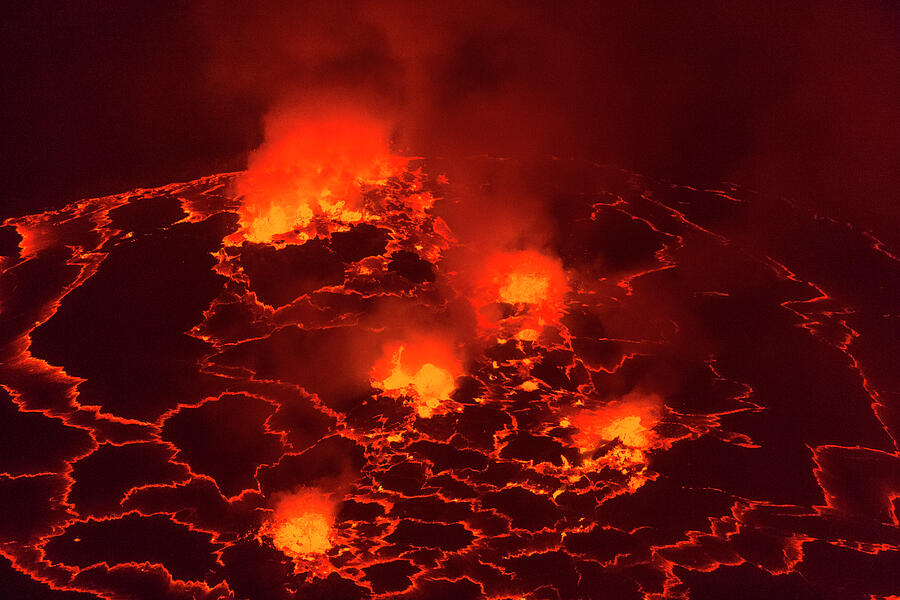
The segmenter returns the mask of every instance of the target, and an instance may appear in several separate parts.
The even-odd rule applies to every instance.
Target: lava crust
[[[593,599],[734,598],[866,600],[896,598],[900,590],[900,431],[897,300],[900,296],[900,260],[868,233],[736,186],[700,190],[578,161],[550,161],[538,166],[483,159],[477,168],[496,179],[527,178],[549,205],[542,241],[500,241],[510,223],[480,223],[498,234],[467,239],[458,209],[477,187],[462,188],[442,175],[441,161],[380,161],[343,189],[347,202],[325,193],[287,212],[274,200],[250,201],[279,183],[234,173],[78,202],[57,211],[6,220],[1,228],[0,417],[0,586],[6,598],[90,599]],[[312,187],[348,166],[301,179]]]

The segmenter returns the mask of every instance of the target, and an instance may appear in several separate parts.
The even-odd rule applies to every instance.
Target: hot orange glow
[[[562,421],[560,425],[575,427],[577,431],[573,436],[573,440],[585,458],[583,465],[586,470],[607,467],[628,475],[628,489],[635,490],[647,482],[647,451],[653,448],[657,441],[657,434],[652,430],[659,421],[661,414],[661,399],[655,396],[642,396],[633,394],[599,409],[581,411]],[[618,442],[597,458],[592,455],[599,447],[610,442]]]
[[[529,328],[521,329],[521,330],[515,334],[515,338],[522,341],[536,341],[539,337],[539,333],[537,330]]]
[[[486,265],[486,273],[495,300],[512,304],[530,304],[542,307],[560,301],[567,290],[564,274],[559,260],[534,250],[512,252],[499,252],[490,257]]]
[[[615,419],[614,421],[602,429],[601,434],[607,439],[619,439],[624,445],[637,448],[644,448],[650,445],[651,441],[651,431],[642,423],[642,419],[640,415],[631,415]]]
[[[513,272],[506,277],[504,285],[499,289],[499,297],[503,302],[515,304],[521,303],[540,304],[548,297],[550,285],[550,279],[547,274],[535,272]]]
[[[387,355],[372,368],[372,381],[374,386],[380,388],[385,394],[395,398],[405,396],[411,399],[418,415],[424,419],[446,410],[446,404],[456,387],[455,380],[462,372],[462,365],[449,345],[436,340],[421,339],[411,342],[391,345]]]
[[[443,401],[449,398],[455,387],[453,376],[446,370],[429,363],[424,364],[414,375],[408,374],[400,364],[402,352],[402,346],[396,355],[396,366],[391,375],[382,382],[386,391],[395,391],[413,389],[417,398],[417,413],[423,417],[430,417]]]
[[[565,422],[578,429],[572,438],[583,453],[590,453],[603,443],[618,439],[626,447],[643,450],[652,446],[655,440],[655,435],[652,429],[660,419],[660,401],[656,396],[640,397],[628,396],[622,400],[614,402],[595,410],[587,410],[571,415]]]
[[[278,549],[293,556],[325,553],[331,546],[329,536],[331,532],[331,525],[324,515],[316,513],[304,513],[299,516],[280,523],[273,531],[273,542]]]
[[[574,414],[559,423],[564,427],[574,427],[576,430],[572,438],[582,455],[582,466],[575,467],[564,461],[571,482],[579,481],[584,472],[607,468],[617,471],[628,477],[625,484],[629,490],[634,491],[644,485],[649,479],[647,468],[648,459],[647,452],[657,446],[659,438],[653,429],[659,421],[662,409],[662,400],[657,396],[649,396],[633,393],[620,400],[594,410],[585,410]],[[599,457],[594,454],[602,447],[606,448]]]
[[[487,311],[487,322],[482,322],[483,326],[492,327],[498,320],[507,320],[507,324],[515,327],[514,337],[520,340],[537,341],[544,326],[556,323],[562,311],[564,294],[568,291],[565,274],[559,260],[535,250],[526,250],[511,252],[497,252],[490,256],[483,266],[473,297],[481,316],[485,318],[485,308],[497,303],[516,306],[514,316],[504,318],[499,314],[491,315],[491,310]]]
[[[269,242],[281,235],[307,228],[317,216],[344,222],[355,222],[366,219],[367,214],[362,204],[361,186],[382,184],[402,171],[407,161],[391,152],[387,142],[389,128],[382,122],[356,114],[334,114],[318,118],[284,117],[271,120],[267,128],[267,141],[252,155],[248,171],[237,182],[237,191],[244,198],[240,213],[242,230],[229,241]]]
[[[328,551],[333,545],[332,535],[334,516],[334,510],[332,504],[323,494],[316,490],[304,490],[278,499],[273,516],[262,530],[263,535],[269,536],[276,548],[292,558],[303,560],[312,560]]]

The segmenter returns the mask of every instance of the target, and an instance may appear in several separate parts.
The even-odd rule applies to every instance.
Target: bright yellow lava
[[[612,423],[602,429],[601,433],[604,439],[611,440],[617,438],[625,445],[634,448],[644,448],[650,445],[651,441],[649,435],[650,430],[643,426],[641,422],[641,418],[638,414],[615,419]]]
[[[506,279],[505,283],[499,290],[501,301],[512,304],[524,303],[533,304],[539,304],[548,298],[550,287],[550,280],[547,276],[532,272],[528,273],[510,273]]]
[[[323,554],[332,546],[330,538],[331,526],[326,516],[318,513],[304,513],[299,516],[277,523],[273,529],[273,544],[281,551],[294,557],[306,557],[317,554]]]
[[[390,375],[381,382],[381,387],[386,391],[400,391],[413,393],[417,413],[420,417],[427,418],[431,417],[444,401],[448,400],[455,388],[455,381],[453,376],[450,372],[431,363],[425,363],[415,374],[411,375],[400,364],[403,346],[397,352],[394,358],[394,368]]]
[[[657,396],[633,393],[617,402],[613,402],[601,408],[573,413],[560,420],[560,426],[576,428],[572,439],[583,455],[581,469],[590,470],[610,468],[628,476],[627,486],[632,492],[648,482],[648,454],[658,442],[654,428],[660,420],[662,407],[661,399]],[[594,458],[593,453],[601,446],[615,440],[619,443],[607,447],[601,456]],[[583,474],[577,470],[569,480],[575,482]]]
[[[539,337],[539,334],[537,330],[529,328],[521,330],[515,335],[516,339],[523,341],[537,341]]]
[[[298,191],[296,199],[287,199],[281,204],[275,204],[264,214],[253,219],[247,229],[246,237],[249,241],[264,243],[270,241],[273,236],[289,231],[295,228],[302,228],[308,226],[313,218],[313,211]],[[289,206],[292,214],[288,214],[285,206]]]

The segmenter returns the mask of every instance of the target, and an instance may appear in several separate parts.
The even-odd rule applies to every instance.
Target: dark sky
[[[900,115],[900,11],[888,1],[820,2],[520,2],[451,3],[383,2],[69,2],[39,1],[4,4],[2,21],[3,215],[28,212],[84,197],[161,184],[243,167],[247,152],[261,141],[261,117],[275,105],[337,95],[382,111],[397,123],[398,139],[408,152],[430,155],[574,156],[612,163],[685,183],[731,180],[789,196],[839,218],[851,219],[882,233],[896,230]]]

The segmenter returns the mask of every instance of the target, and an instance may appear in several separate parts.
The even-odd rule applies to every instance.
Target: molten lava
[[[648,451],[657,444],[657,436],[653,429],[660,420],[661,400],[656,396],[644,397],[635,394],[631,394],[625,398],[598,409],[579,412],[562,421],[561,425],[577,429],[572,437],[576,447],[582,452],[584,469],[593,470],[608,467],[627,476],[626,486],[632,491],[642,486],[647,480]]]
[[[0,244],[19,248],[1,255],[0,294],[4,320],[0,382],[0,582],[13,581],[15,597],[151,598],[343,598],[347,599],[654,598],[888,598],[897,589],[899,462],[886,431],[898,438],[885,395],[891,364],[873,357],[898,293],[888,276],[867,288],[859,264],[895,274],[899,261],[871,239],[822,218],[812,221],[785,204],[780,225],[802,236],[796,245],[756,248],[729,226],[768,222],[759,197],[662,187],[632,174],[602,171],[597,188],[629,191],[586,197],[554,217],[573,242],[554,241],[558,257],[506,241],[469,239],[431,213],[466,195],[420,169],[395,178],[382,127],[344,118],[276,126],[250,171],[77,203],[59,212],[12,219],[0,231]],[[822,286],[883,300],[881,304],[838,302],[801,276],[808,248],[832,252]],[[827,272],[844,263],[846,277]]]
[[[651,447],[656,439],[652,428],[660,421],[660,400],[656,397],[637,398],[629,396],[624,399],[594,410],[585,410],[572,415],[564,422],[576,428],[577,432],[573,436],[576,445],[584,453],[590,453],[603,443],[617,440],[626,447],[641,450],[645,450]]]
[[[562,313],[564,297],[568,289],[565,274],[559,260],[535,250],[524,250],[513,252],[497,252],[490,256],[484,264],[479,266],[480,272],[473,297],[484,328],[491,328],[502,322],[504,329],[511,329],[510,334],[521,340],[536,341],[545,326],[555,324]]]
[[[273,529],[273,544],[280,550],[292,556],[306,556],[312,554],[322,554],[332,546],[329,538],[331,531],[331,525],[324,515],[317,513],[302,513],[301,515],[278,523]]]
[[[260,532],[270,538],[277,549],[294,559],[307,561],[314,560],[328,551],[333,545],[332,535],[334,518],[333,504],[319,491],[311,489],[280,497],[277,502],[272,516]]]
[[[496,300],[510,304],[528,304],[543,308],[554,305],[558,308],[566,291],[565,277],[559,260],[535,250],[496,253],[487,260],[486,269],[490,284],[496,288]]]
[[[446,405],[456,387],[455,379],[462,373],[461,364],[449,347],[441,342],[433,340],[419,340],[415,342],[391,346],[392,350],[372,369],[372,381],[374,386],[382,390],[384,394],[396,398],[403,397],[410,398],[418,416],[428,418],[447,409]]]
[[[384,123],[358,114],[333,114],[312,119],[291,115],[273,119],[267,125],[267,141],[251,157],[249,169],[237,182],[237,191],[243,198],[240,214],[241,231],[228,240],[235,243],[245,240],[264,243],[283,238],[296,231],[301,241],[312,236],[302,232],[318,217],[345,223],[359,222],[369,217],[363,205],[361,190],[363,186],[380,185],[404,170],[407,160],[392,153],[387,142],[388,130]]]
[[[637,448],[647,447],[652,442],[650,437],[651,431],[643,425],[640,415],[630,415],[615,420],[610,424],[602,429],[601,433],[605,439],[619,439],[624,445]]]

